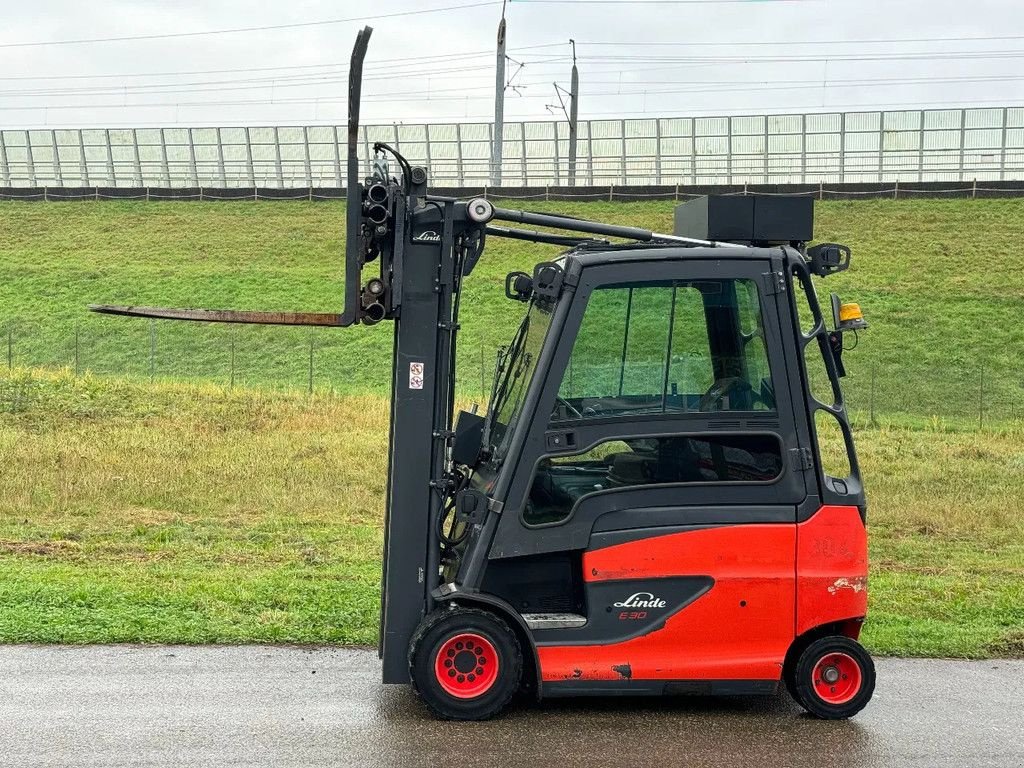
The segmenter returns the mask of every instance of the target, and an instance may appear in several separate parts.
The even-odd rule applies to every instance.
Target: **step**
[[[521,615],[531,630],[535,630],[582,627],[587,623],[587,618],[583,615],[568,613],[530,613]]]

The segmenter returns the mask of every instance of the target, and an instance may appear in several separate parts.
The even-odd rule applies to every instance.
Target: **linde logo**
[[[413,242],[437,243],[441,242],[441,236],[435,231],[431,230],[427,230],[416,235],[412,238]]]
[[[623,601],[614,603],[614,607],[625,608],[664,608],[666,605],[666,601],[655,597],[651,592],[640,592],[632,595]]]

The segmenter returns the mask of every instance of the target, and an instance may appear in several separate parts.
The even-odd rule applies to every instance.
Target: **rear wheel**
[[[491,718],[506,707],[519,688],[522,675],[522,652],[516,636],[505,621],[485,611],[463,608],[443,608],[424,618],[414,635],[410,647],[410,675],[416,692],[436,715],[445,719],[479,720]]]
[[[813,641],[799,656],[793,669],[791,691],[799,704],[812,714],[822,719],[844,719],[852,716],[864,708],[871,698],[875,687],[875,669],[871,657],[859,643],[845,636],[832,636]]]

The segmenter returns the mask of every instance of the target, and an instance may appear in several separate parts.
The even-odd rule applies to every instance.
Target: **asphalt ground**
[[[448,723],[432,719],[406,686],[381,686],[375,652],[362,649],[308,649],[281,647],[42,647],[0,646],[0,764],[7,766],[416,766],[473,767],[730,766],[1024,766],[1024,661],[878,660],[878,685],[871,705],[850,722],[823,722],[808,717],[786,696],[745,698],[563,699],[518,706],[500,718],[486,723]]]

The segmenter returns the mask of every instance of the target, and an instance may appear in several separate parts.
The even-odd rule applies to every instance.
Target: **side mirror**
[[[836,272],[844,271],[849,268],[851,256],[851,249],[845,245],[833,243],[821,243],[807,249],[807,257],[810,263],[811,271],[819,276],[824,277]]]

